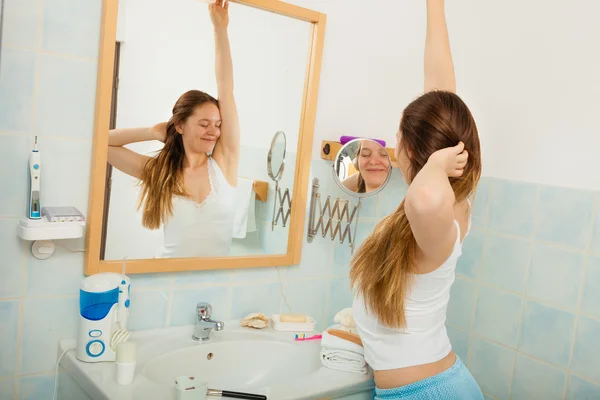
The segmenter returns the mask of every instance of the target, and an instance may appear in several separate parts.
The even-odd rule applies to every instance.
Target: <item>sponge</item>
[[[306,315],[300,314],[281,314],[280,317],[280,321],[283,322],[306,323],[307,319]]]

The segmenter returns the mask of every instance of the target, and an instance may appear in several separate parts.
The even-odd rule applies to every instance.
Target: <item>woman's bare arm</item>
[[[235,184],[237,180],[237,171],[240,147],[240,134],[238,113],[234,96],[233,65],[227,29],[229,20],[228,13],[229,1],[223,5],[223,0],[218,0],[213,4],[209,5],[210,12],[214,27],[215,47],[216,52],[215,69],[218,93],[219,106],[221,117],[221,134],[214,151],[218,161],[225,168],[229,182]]]
[[[424,88],[426,92],[434,90],[443,90],[452,92],[456,92],[456,85],[454,67],[451,52],[446,21],[444,0],[427,0],[427,26],[424,61],[424,72],[425,77]]]
[[[160,123],[151,128],[134,128],[114,129],[109,131],[108,150],[108,163],[119,170],[140,180],[144,166],[150,157],[135,152],[123,146],[132,143],[153,140],[159,140],[164,141],[164,136],[163,132],[165,123]]]

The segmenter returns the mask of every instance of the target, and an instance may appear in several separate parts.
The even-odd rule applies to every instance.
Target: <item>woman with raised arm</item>
[[[109,133],[108,163],[120,170],[140,180],[141,191],[139,207],[143,207],[142,224],[149,229],[158,229],[164,225],[164,245],[156,256],[168,258],[226,256],[232,241],[235,192],[239,155],[239,125],[233,86],[233,68],[227,29],[229,20],[228,13],[228,3],[219,0],[208,6],[214,29],[216,56],[215,69],[219,100],[199,90],[191,90],[183,94],[174,105],[172,116],[168,122],[158,124],[151,128],[116,129]],[[160,140],[165,144],[156,157],[143,156],[122,146],[126,144],[149,140]]]
[[[425,49],[425,93],[407,106],[403,111],[397,136],[396,157],[403,176],[409,186],[406,196],[394,213],[380,221],[370,236],[362,244],[352,262],[350,276],[356,295],[353,305],[354,318],[365,349],[365,359],[374,371],[376,386],[375,399],[434,400],[483,400],[483,394],[474,379],[460,359],[453,351],[445,327],[447,306],[458,260],[462,252],[463,240],[469,231],[473,197],[481,174],[480,144],[476,124],[467,106],[455,93],[456,86],[445,17],[444,0],[427,0],[427,27]]]

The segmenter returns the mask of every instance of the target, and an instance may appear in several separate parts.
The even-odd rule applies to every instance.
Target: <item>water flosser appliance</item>
[[[34,148],[31,153],[29,159],[29,176],[30,180],[28,200],[28,204],[27,217],[30,219],[41,219],[40,193],[41,183],[41,159],[40,154],[37,148],[37,137],[36,135],[35,140]]]
[[[130,334],[127,330],[127,320],[130,303],[130,281],[126,275],[115,273],[100,273],[86,277],[82,282],[80,288],[80,321],[76,355],[79,360],[86,362],[116,361],[116,348],[119,343],[127,340]]]

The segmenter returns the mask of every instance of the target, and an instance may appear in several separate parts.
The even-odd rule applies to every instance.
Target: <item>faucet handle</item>
[[[197,304],[197,314],[198,318],[203,319],[208,319],[211,317],[212,313],[212,307],[209,303],[201,302]]]

